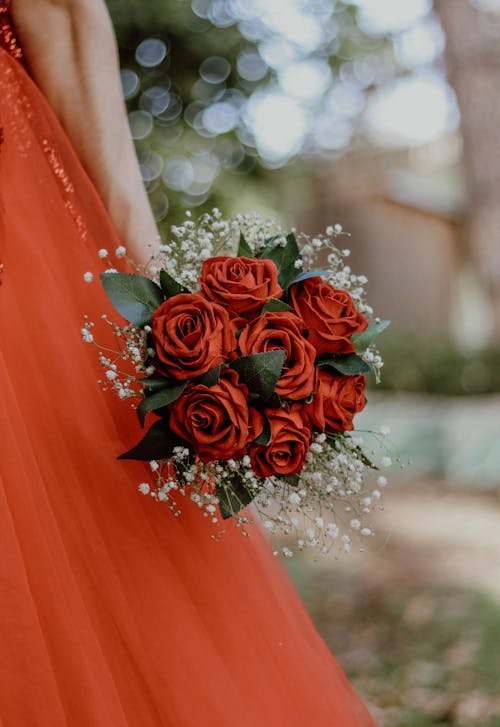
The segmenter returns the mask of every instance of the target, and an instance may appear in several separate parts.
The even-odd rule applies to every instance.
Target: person
[[[84,271],[99,271],[97,249],[124,246],[137,261],[148,259],[157,230],[141,180],[121,96],[115,40],[105,5],[101,0],[12,0],[0,0],[0,259],[3,265],[0,292],[0,537],[2,550],[0,588],[0,722],[7,727],[154,727],[170,725],[177,727],[373,727],[373,720],[316,631],[271,547],[256,524],[246,539],[232,526],[219,543],[210,538],[211,526],[188,501],[180,518],[136,490],[149,465],[116,460],[116,455],[132,444],[138,433],[134,411],[98,389],[99,366],[94,351],[82,342],[80,332],[85,312],[94,320],[112,309],[99,285],[84,282]]]

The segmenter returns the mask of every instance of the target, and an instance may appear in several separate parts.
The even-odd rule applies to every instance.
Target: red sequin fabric
[[[22,60],[22,50],[14,32],[10,18],[9,13],[10,0],[0,0],[0,48],[6,49],[15,59]]]

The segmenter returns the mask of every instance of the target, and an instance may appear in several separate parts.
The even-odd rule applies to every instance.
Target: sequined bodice
[[[16,37],[12,24],[9,13],[10,0],[0,0],[0,48],[4,48],[6,50],[15,58],[19,60],[22,58],[22,51],[19,43]]]

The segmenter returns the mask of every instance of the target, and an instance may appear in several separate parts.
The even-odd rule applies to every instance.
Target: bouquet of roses
[[[149,414],[156,418],[140,441],[119,458],[149,461],[154,483],[142,482],[139,489],[166,503],[179,515],[178,494],[188,495],[214,523],[233,517],[244,534],[251,515],[245,507],[253,502],[270,532],[295,535],[298,548],[320,545],[326,552],[338,537],[348,550],[352,536],[341,533],[338,506],[340,500],[349,514],[349,527],[366,535],[371,533],[360,518],[380,495],[380,491],[365,492],[363,475],[375,466],[362,452],[360,439],[351,435],[354,415],[365,406],[365,374],[372,370],[378,374],[382,361],[372,342],[389,323],[375,318],[364,300],[364,277],[352,275],[334,241],[342,230],[333,228],[311,241],[303,235],[300,248],[294,231],[286,234],[252,214],[224,222],[217,210],[195,224],[189,217],[183,226],[172,228],[172,238],[149,263],[145,273],[119,273],[112,269],[101,274],[101,281],[113,306],[128,322],[127,326],[109,322],[121,344],[112,357],[101,349],[99,358],[106,371],[105,381],[121,398],[138,397],[137,413],[143,427]],[[119,371],[117,360],[133,362],[134,372]],[[92,341],[92,323],[87,321],[82,332],[85,340]],[[315,258],[320,257],[328,267],[314,268]]]

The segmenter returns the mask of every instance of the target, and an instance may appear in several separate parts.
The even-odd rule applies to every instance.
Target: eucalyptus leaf
[[[262,352],[238,358],[231,362],[230,367],[238,373],[240,381],[246,384],[250,392],[255,394],[265,399],[269,397],[273,394],[276,384],[281,374],[285,358],[285,351],[280,349],[264,352]]]
[[[235,474],[231,479],[231,484],[216,484],[216,495],[219,501],[219,507],[223,519],[227,519],[233,516],[250,503],[254,499],[254,495],[248,489],[243,478],[239,474]]]
[[[142,415],[168,405],[175,401],[182,394],[188,382],[184,381],[171,386],[159,390],[144,398],[138,407],[137,411]]]
[[[358,352],[362,352],[365,351],[378,335],[384,331],[390,324],[390,320],[379,320],[375,321],[372,321],[364,331],[352,335],[351,339]]]
[[[143,326],[150,322],[153,312],[160,306],[164,299],[162,292],[159,286],[147,277],[135,274],[123,273],[101,273],[100,278],[108,298],[116,310],[128,321],[138,326]]]
[[[164,419],[156,421],[138,444],[118,457],[119,461],[124,459],[146,461],[170,458],[173,452],[174,447],[181,445],[185,446],[185,442],[172,433],[168,424]]]
[[[303,272],[295,276],[290,285],[290,286],[311,278],[318,277],[324,278],[330,276],[332,271],[319,269],[320,270],[312,270]]]
[[[189,293],[190,291],[179,283],[168,273],[164,270],[161,270],[160,275],[160,282],[161,288],[167,298],[169,298],[179,294],[185,293]]]
[[[250,247],[247,242],[243,234],[240,231],[239,246],[238,244],[237,257],[255,258],[255,254]]]
[[[293,311],[293,308],[281,300],[273,298],[270,298],[264,305],[261,310],[261,314],[268,312],[288,312]]]
[[[320,366],[326,366],[332,368],[345,375],[354,375],[363,374],[371,370],[370,366],[366,361],[356,354],[326,354],[316,359],[315,365]]]

